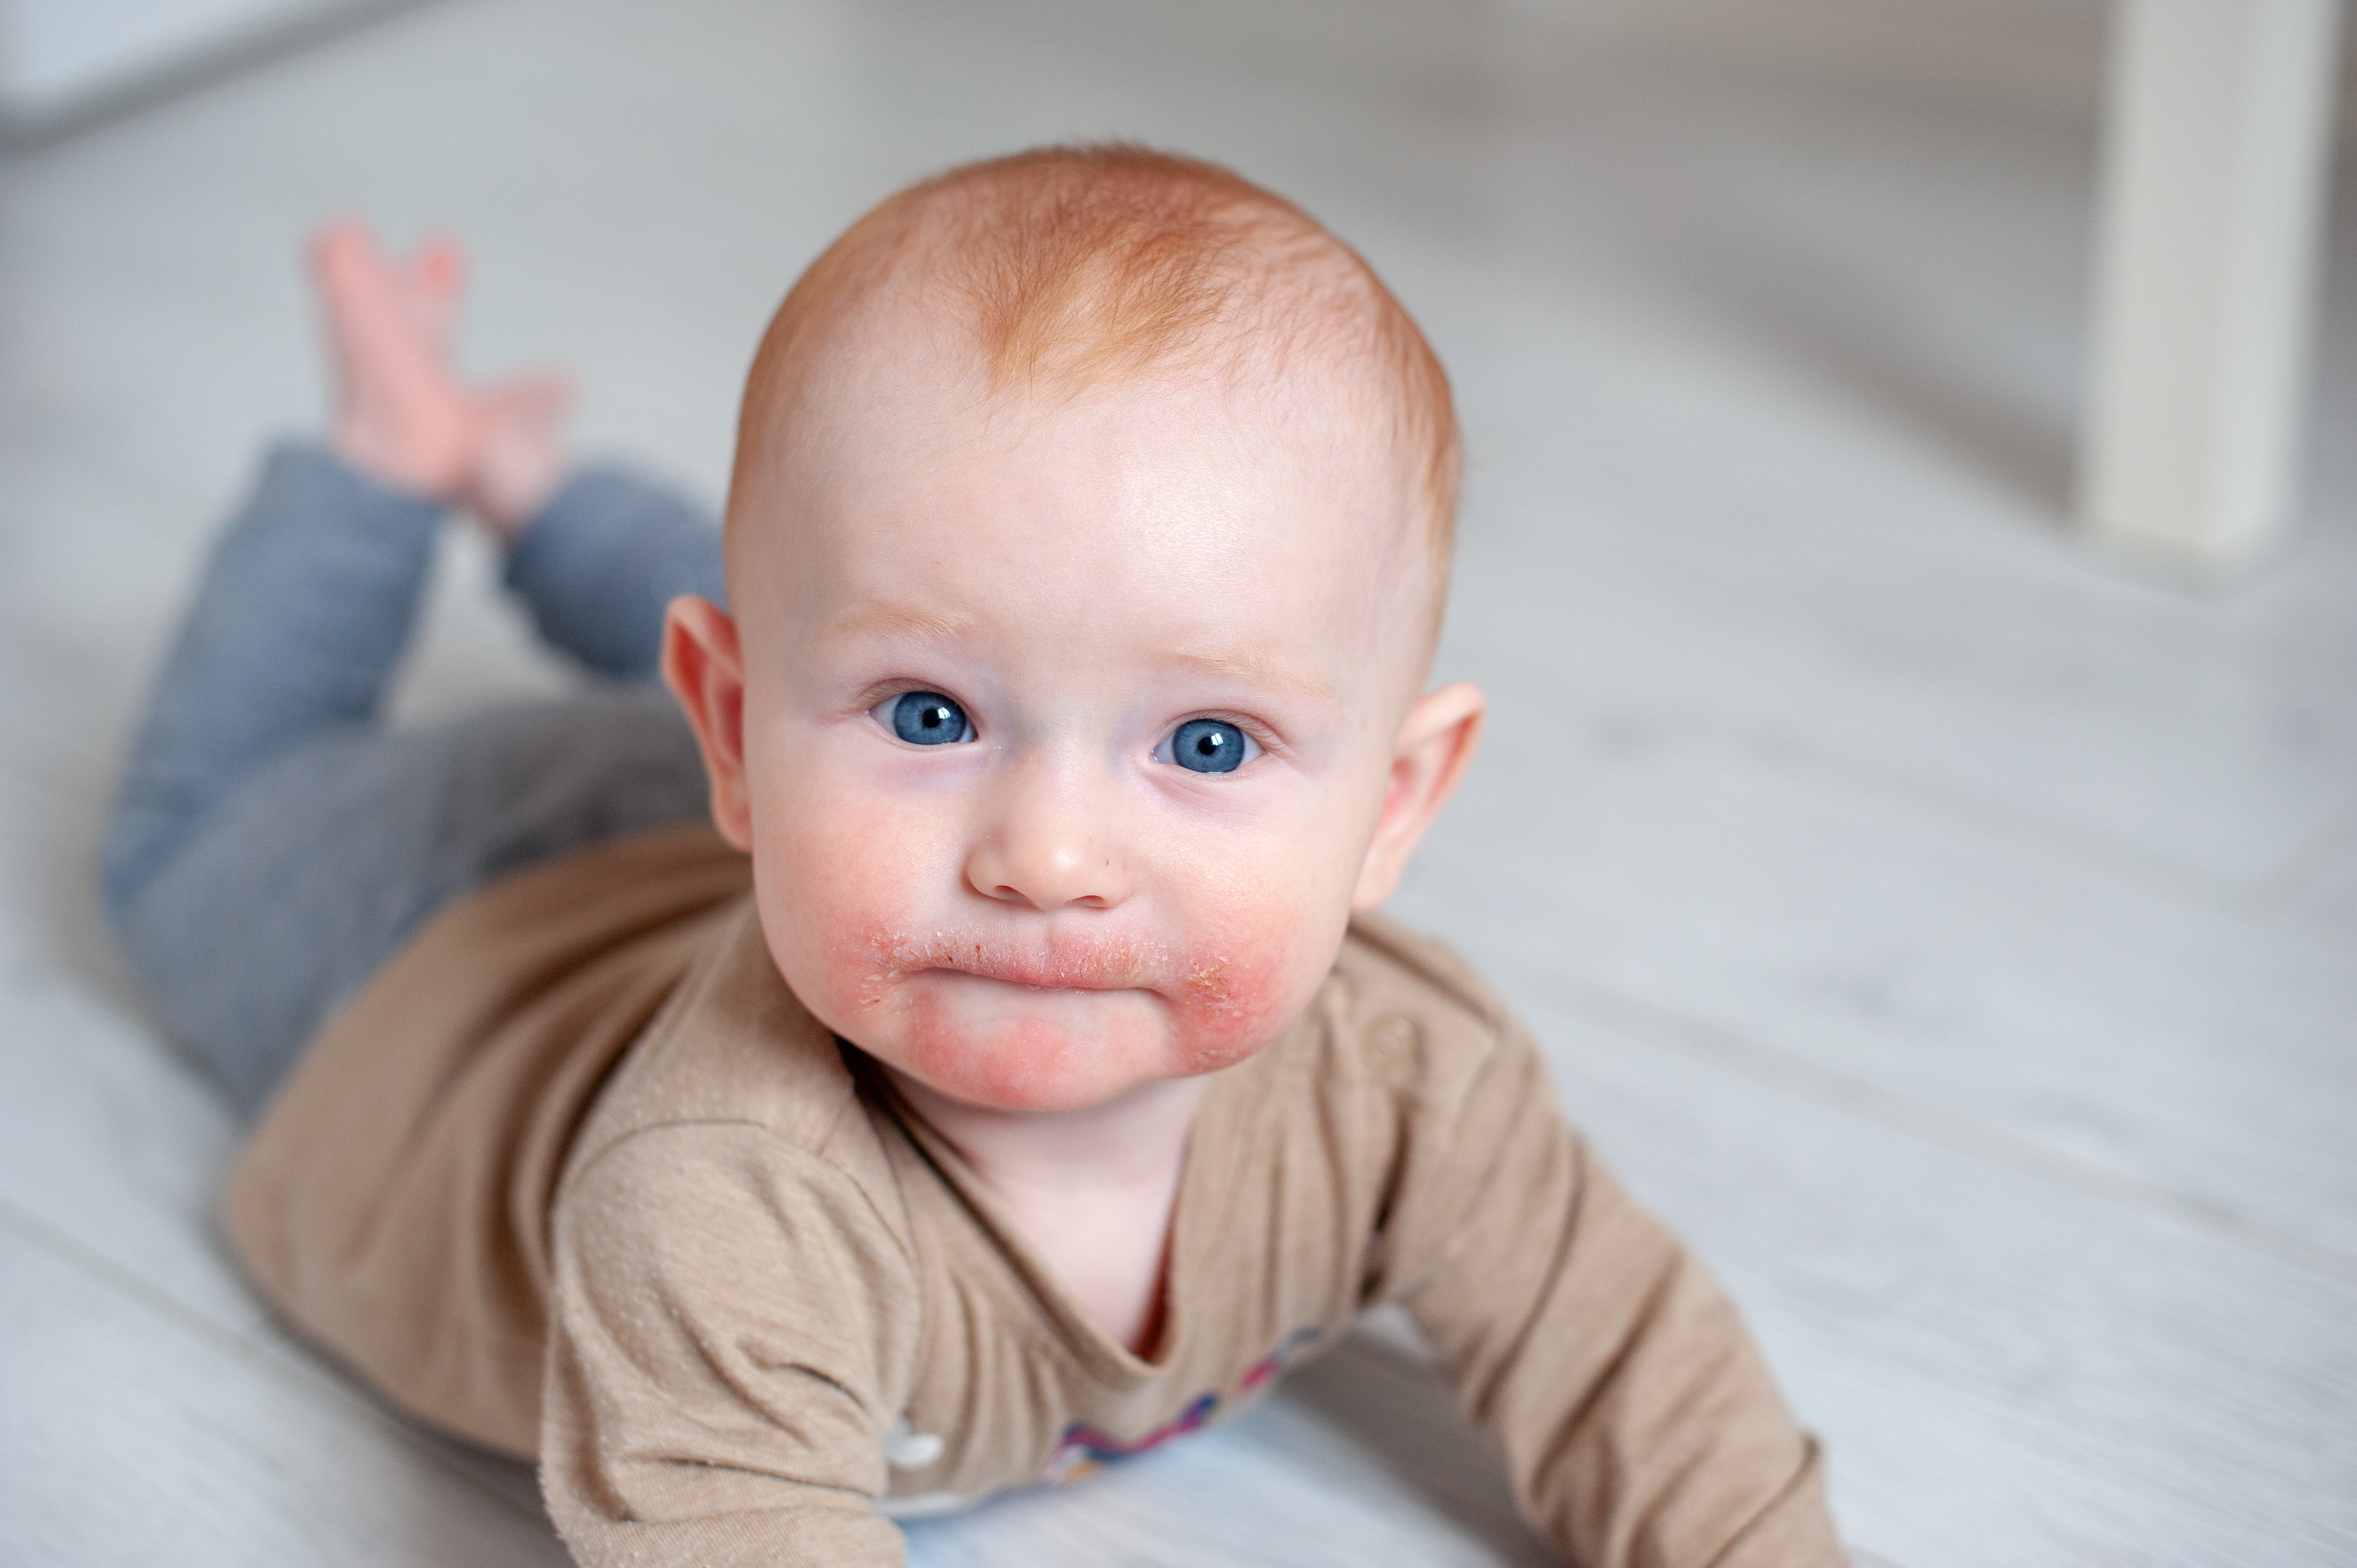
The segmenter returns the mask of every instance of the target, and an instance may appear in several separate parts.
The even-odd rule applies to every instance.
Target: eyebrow
[[[1265,660],[1250,655],[1222,655],[1178,650],[1168,655],[1169,660],[1206,675],[1232,680],[1256,689],[1284,693],[1312,703],[1330,703],[1336,699],[1331,686],[1313,677],[1283,670]]]
[[[974,628],[973,617],[947,616],[912,607],[887,604],[856,610],[827,622],[817,634],[816,641],[905,640],[935,643],[953,642]],[[1200,675],[1235,682],[1254,689],[1282,693],[1310,703],[1329,704],[1337,700],[1332,687],[1314,677],[1284,670],[1266,660],[1252,654],[1222,654],[1177,650],[1166,654],[1166,660]]]
[[[951,617],[912,607],[885,604],[863,609],[830,620],[820,629],[816,640],[892,639],[940,642],[952,641],[972,628],[971,617]]]

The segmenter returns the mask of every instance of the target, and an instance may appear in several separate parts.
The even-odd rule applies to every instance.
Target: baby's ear
[[[1391,895],[1417,844],[1458,784],[1475,752],[1487,702],[1480,691],[1469,683],[1455,682],[1430,693],[1412,705],[1397,734],[1385,799],[1354,890],[1351,908],[1359,912],[1374,908]]]
[[[739,850],[750,851],[751,839],[743,741],[744,674],[737,626],[728,612],[708,599],[688,594],[673,599],[666,607],[661,665],[662,677],[682,706],[696,736],[707,772],[714,822],[722,837]]]

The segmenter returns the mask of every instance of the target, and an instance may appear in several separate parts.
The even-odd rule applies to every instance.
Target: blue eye
[[[1169,738],[1170,759],[1181,767],[1200,773],[1222,773],[1232,771],[1246,760],[1254,744],[1237,725],[1216,719],[1194,719],[1179,725]]]
[[[889,702],[889,724],[895,734],[902,740],[919,746],[938,746],[971,738],[973,730],[965,712],[954,700],[934,692],[909,692]]]

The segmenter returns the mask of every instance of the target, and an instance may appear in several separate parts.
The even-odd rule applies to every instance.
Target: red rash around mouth
[[[1095,937],[1023,941],[969,932],[909,933],[877,925],[833,945],[836,972],[849,981],[869,1048],[959,1099],[1009,1107],[1085,1104],[1141,1080],[1191,1076],[1225,1067],[1256,1050],[1275,1030],[1275,1011],[1286,1005],[1283,942],[1257,941],[1248,961],[1217,950],[1180,956],[1160,945]]]

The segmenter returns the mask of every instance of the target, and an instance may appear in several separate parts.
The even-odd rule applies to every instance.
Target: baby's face
[[[1214,1070],[1254,1052],[1299,1013],[1329,971],[1352,906],[1380,900],[1397,868],[1370,867],[1369,847],[1393,789],[1396,740],[1424,665],[1425,546],[1396,466],[1336,406],[1168,379],[1092,390],[1070,401],[926,391],[936,381],[914,366],[844,383],[751,497],[732,586],[742,663],[741,789],[716,791],[721,827],[751,849],[760,917],[780,972],[818,1019],[888,1066],[965,1103],[1014,1111],[1100,1104],[1135,1084]]]

